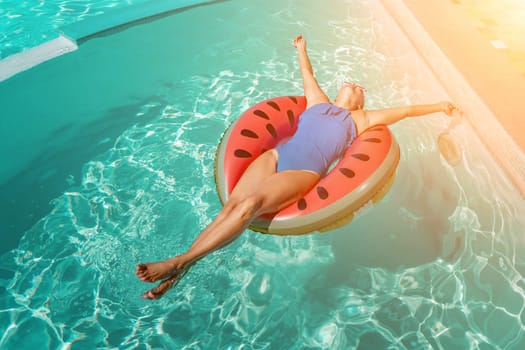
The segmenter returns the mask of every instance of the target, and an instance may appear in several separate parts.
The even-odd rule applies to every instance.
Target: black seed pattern
[[[256,110],[252,113],[257,116],[267,120],[270,120],[269,116],[264,112],[261,110]]]
[[[297,203],[299,211],[300,210],[305,210],[307,206],[307,203],[305,199],[303,198],[301,198]]]
[[[234,155],[239,158],[248,158],[252,157],[251,153],[245,150],[241,149],[237,149],[236,151],[235,149]]]
[[[355,172],[350,169],[346,168],[340,168],[339,171],[345,176],[349,178],[353,178],[355,176]]]
[[[292,111],[291,110],[287,110],[287,114],[289,123],[292,128],[294,127],[295,121],[295,117]]]
[[[294,104],[297,104],[297,99],[296,98],[292,96],[288,96],[292,101]]]
[[[272,101],[268,101],[267,104],[271,107],[278,111],[280,111],[280,107],[279,106],[276,102]]]
[[[369,138],[362,140],[365,142],[380,143],[381,143],[381,139],[377,138]]]
[[[258,139],[258,135],[253,131],[248,129],[244,129],[242,130],[241,131],[241,135],[242,135],[249,138]]]
[[[268,123],[266,126],[267,131],[271,134],[272,137],[277,138],[277,132],[272,124]]]
[[[324,200],[324,199],[328,198],[328,192],[324,187],[320,186],[318,186],[317,189],[317,193],[320,199]]]
[[[364,154],[352,154],[352,158],[353,157],[362,161],[367,161],[371,158],[368,155]]]

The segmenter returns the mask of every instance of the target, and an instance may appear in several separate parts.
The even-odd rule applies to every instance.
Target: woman
[[[420,116],[436,112],[443,112],[450,116],[457,108],[450,102],[375,110],[363,110],[365,89],[357,84],[344,82],[332,104],[319,85],[314,75],[307,52],[305,39],[298,35],[292,42],[297,51],[307,105],[301,117],[297,131],[288,142],[259,156],[246,170],[233,190],[228,201],[215,219],[197,238],[185,253],[160,262],[139,264],[136,269],[137,277],[146,282],[162,281],[158,286],[141,295],[146,299],[157,299],[179,280],[194,263],[209,253],[228,244],[237,238],[248,226],[253,219],[264,214],[276,212],[298,200],[316,184],[327,171],[331,163],[339,158],[347,147],[360,133],[377,124],[385,124],[389,125],[407,117]]]

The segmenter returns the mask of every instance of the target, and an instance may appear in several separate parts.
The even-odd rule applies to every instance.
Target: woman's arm
[[[301,75],[302,75],[304,94],[307,100],[307,108],[318,103],[329,102],[329,99],[322,89],[320,87],[314,75],[310,60],[307,53],[306,46],[306,40],[300,35],[294,39],[293,44],[297,50]]]
[[[367,124],[367,128],[379,124],[390,125],[408,117],[417,117],[438,112],[443,112],[450,117],[454,112],[459,110],[452,102],[444,101],[434,104],[414,105],[402,107],[382,109],[383,110],[364,110],[364,118]]]

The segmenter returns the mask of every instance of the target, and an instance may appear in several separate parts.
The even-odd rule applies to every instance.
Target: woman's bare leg
[[[248,166],[234,188],[228,200],[225,205],[217,216],[195,240],[192,244],[191,248],[207,237],[208,233],[215,229],[216,225],[226,217],[236,205],[239,201],[255,191],[261,182],[262,182],[270,176],[276,173],[277,161],[278,156],[276,151],[273,149],[262,154]]]
[[[253,219],[261,215],[278,211],[296,201],[319,181],[319,175],[311,172],[294,170],[280,173],[275,173],[259,184],[256,191],[239,202],[227,216],[217,223],[213,230],[209,230],[207,235],[189,249],[186,253],[156,264],[162,264],[172,270],[179,268],[178,273],[171,275],[157,287],[145,293],[143,297],[150,299],[155,299],[163,295],[174,283],[185,270],[186,266],[190,266],[209,253],[230,243],[242,233]],[[151,281],[154,277],[149,272],[148,263],[144,272],[136,274],[143,280]]]
[[[264,214],[276,212],[298,200],[305,193],[319,181],[319,175],[305,171],[299,171],[295,170],[274,174],[260,184],[255,192],[249,195],[235,207],[229,215],[210,233],[208,237],[188,250],[185,254],[190,261],[197,260],[209,253],[228,244],[238,237],[255,218]]]
[[[228,216],[240,200],[256,190],[261,182],[276,172],[277,160],[277,152],[273,149],[262,154],[252,162],[244,172],[232,192],[228,201],[217,216],[197,237],[191,245],[190,249],[198,244],[207,237],[209,233],[213,231],[222,220]],[[176,270],[181,270],[182,266],[178,257],[154,263],[145,263],[137,265],[135,274],[142,280],[146,282],[154,282],[158,280],[168,278],[175,274],[176,276]]]

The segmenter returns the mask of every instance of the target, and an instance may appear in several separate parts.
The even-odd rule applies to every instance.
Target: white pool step
[[[75,42],[63,36],[59,37],[37,46],[16,54],[10,56],[0,61],[0,82],[1,82],[20,72],[27,70],[41,63],[61,55],[75,50],[78,48]]]

